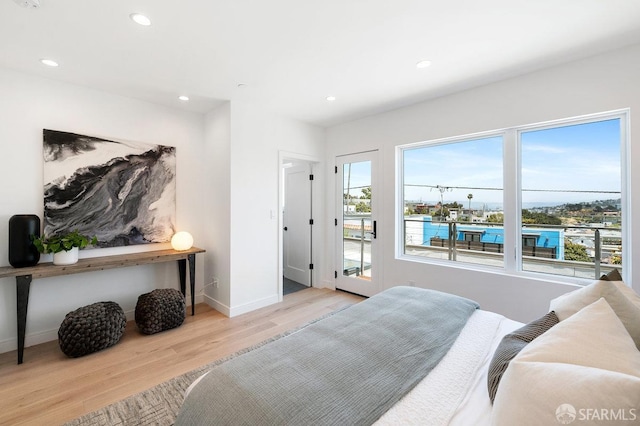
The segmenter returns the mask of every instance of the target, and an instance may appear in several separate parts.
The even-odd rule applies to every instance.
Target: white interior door
[[[312,218],[311,205],[311,188],[312,180],[310,180],[311,168],[309,163],[303,162],[284,169],[284,195],[283,218],[283,276],[306,286],[311,286],[311,226],[310,222]]]
[[[337,246],[336,250],[338,254],[336,276],[336,288],[365,296],[372,296],[379,291],[379,276],[378,247],[379,243],[377,211],[379,201],[376,193],[377,151],[368,152],[336,157],[337,174],[337,189],[336,236]]]

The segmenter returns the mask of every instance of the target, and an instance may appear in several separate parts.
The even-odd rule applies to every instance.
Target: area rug
[[[270,342],[283,338],[304,328],[309,325],[328,317],[349,307],[348,305],[314,320],[304,325],[280,334],[255,345],[248,347],[229,356],[215,361],[169,380],[142,392],[66,423],[64,426],[136,426],[149,425],[168,426],[173,425],[183,400],[184,393],[191,383],[200,376],[212,368],[232,358],[260,347]]]

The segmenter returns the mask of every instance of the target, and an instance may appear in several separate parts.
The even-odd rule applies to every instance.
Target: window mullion
[[[622,242],[622,259],[632,259],[631,249],[632,233],[631,211],[630,200],[631,165],[630,146],[630,140],[629,136],[630,132],[628,113],[629,112],[625,111],[620,113],[621,163],[621,196],[622,228],[621,234]],[[622,271],[623,277],[626,282],[633,282],[632,274],[633,262],[629,261],[624,263],[624,267]]]
[[[503,194],[504,200],[503,204],[504,210],[504,264],[505,270],[513,272],[520,270],[521,246],[519,243],[521,220],[520,207],[520,161],[519,144],[517,138],[517,131],[513,129],[505,130],[503,138],[503,172],[504,190]]]

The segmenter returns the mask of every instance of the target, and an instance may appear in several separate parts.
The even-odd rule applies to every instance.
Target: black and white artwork
[[[74,230],[91,237],[96,235],[99,247],[111,247],[150,243],[169,242],[175,230],[175,147],[127,142],[119,142],[71,133],[44,129],[43,133],[44,149],[44,235],[56,235]]]

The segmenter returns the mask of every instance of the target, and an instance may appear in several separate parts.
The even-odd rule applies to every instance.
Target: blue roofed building
[[[488,223],[484,224],[480,223],[475,225],[456,224],[456,231],[455,244],[457,249],[464,249],[497,253],[504,253],[504,226],[493,226]],[[562,260],[564,259],[564,229],[523,228],[522,237],[522,245],[523,255]],[[449,222],[433,222],[431,216],[423,216],[422,227],[422,246],[449,247]]]

